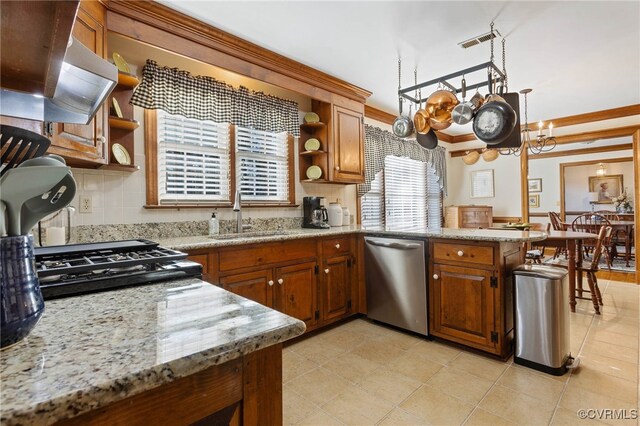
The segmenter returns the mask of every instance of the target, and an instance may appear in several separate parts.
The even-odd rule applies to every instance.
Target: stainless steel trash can
[[[532,265],[528,264],[516,267],[513,272],[515,277],[515,363],[554,375],[563,375],[567,369],[567,363],[571,361],[570,352],[570,330],[568,282],[567,270],[560,268],[541,265]]]

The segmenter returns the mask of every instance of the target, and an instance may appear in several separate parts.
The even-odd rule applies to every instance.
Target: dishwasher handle
[[[402,250],[408,250],[421,248],[423,246],[420,244],[410,243],[406,244],[398,243],[384,243],[372,240],[366,240],[366,243],[371,245]]]

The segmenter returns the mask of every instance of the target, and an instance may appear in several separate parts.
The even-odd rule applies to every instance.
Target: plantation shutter
[[[162,110],[157,110],[158,152],[158,190],[160,203],[202,202],[230,201],[230,142],[229,125],[187,118],[179,115],[170,114]]]
[[[288,136],[286,132],[276,133],[256,130],[244,127],[236,126],[235,138],[236,152],[236,168],[237,184],[241,191],[243,200],[252,201],[283,203],[289,203],[289,191]]]
[[[384,170],[380,170],[375,176],[371,183],[370,189],[361,199],[361,226],[366,229],[384,228]]]

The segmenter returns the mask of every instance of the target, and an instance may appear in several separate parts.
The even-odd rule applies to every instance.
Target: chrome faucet
[[[249,225],[242,225],[242,217],[241,196],[241,192],[239,188],[236,191],[234,204],[233,211],[236,212],[236,233],[242,233],[245,229],[249,229],[253,226]]]

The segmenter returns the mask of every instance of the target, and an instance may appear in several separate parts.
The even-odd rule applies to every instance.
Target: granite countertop
[[[461,229],[443,228],[438,232],[424,230],[410,231],[391,231],[379,229],[364,229],[358,225],[352,226],[334,227],[327,229],[288,229],[280,231],[245,233],[246,237],[240,236],[229,238],[225,234],[218,237],[200,236],[193,236],[159,239],[159,245],[178,250],[184,250],[220,247],[257,243],[292,240],[305,238],[344,235],[345,234],[360,233],[374,235],[397,236],[420,238],[441,238],[480,241],[523,242],[533,242],[543,240],[547,237],[544,232],[532,231],[482,229]]]
[[[0,352],[0,373],[2,384],[0,421],[3,425],[30,424],[47,424],[84,413],[255,351],[287,340],[303,333],[306,327],[303,322],[197,279],[185,279],[170,282],[57,300],[46,301],[46,310],[40,322],[26,339]]]

